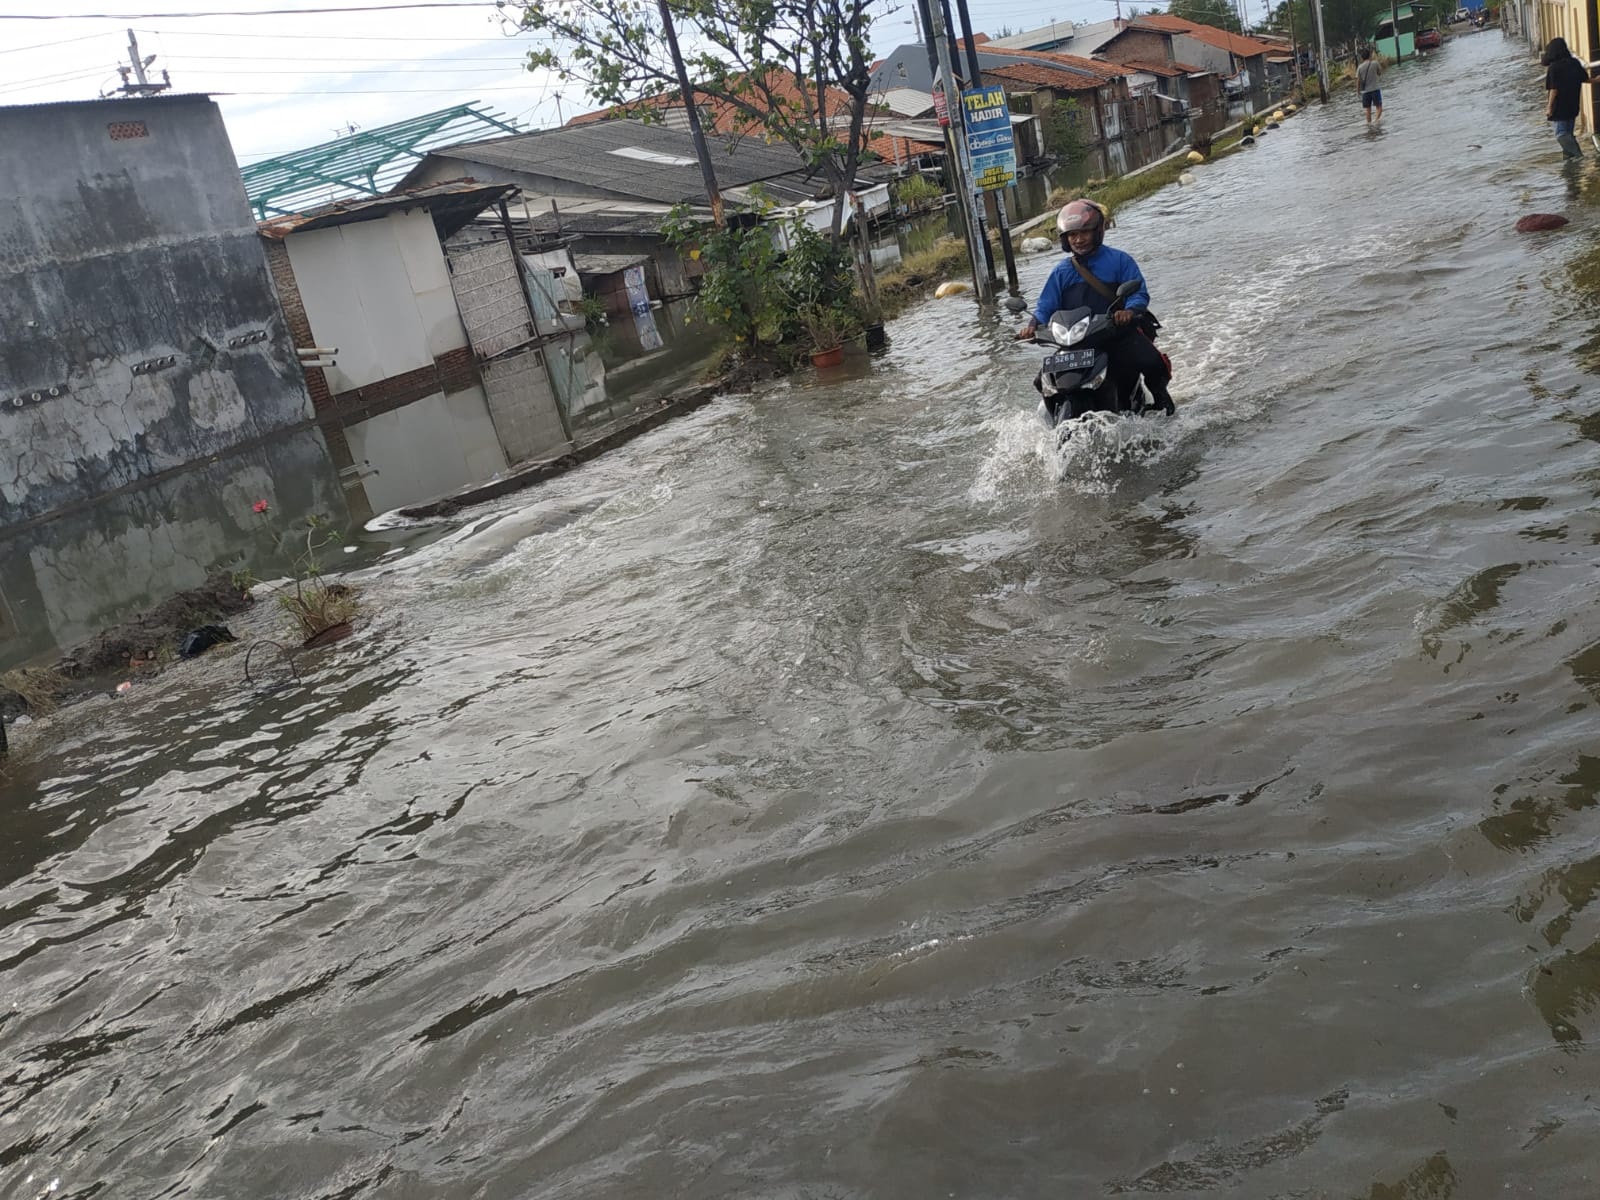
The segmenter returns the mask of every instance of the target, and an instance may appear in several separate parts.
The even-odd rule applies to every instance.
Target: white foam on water
[[[1172,356],[1176,370],[1172,391],[1179,411],[1175,417],[1138,418],[1092,413],[1070,424],[1071,435],[1059,442],[1030,409],[1007,408],[986,424],[994,438],[968,491],[969,503],[988,506],[1030,494],[1038,495],[1063,486],[1085,494],[1108,495],[1133,474],[1167,457],[1205,430],[1260,418],[1278,393],[1272,373],[1264,370],[1269,332],[1292,306],[1301,303],[1303,289],[1326,268],[1325,253],[1319,246],[1289,252],[1234,276],[1223,275],[1203,306],[1175,310],[1158,344]]]

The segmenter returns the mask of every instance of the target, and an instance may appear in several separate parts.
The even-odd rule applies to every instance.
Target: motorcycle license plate
[[[1083,372],[1093,368],[1097,352],[1091,349],[1080,350],[1070,350],[1052,355],[1046,359],[1043,365],[1045,371],[1053,373],[1062,372]]]

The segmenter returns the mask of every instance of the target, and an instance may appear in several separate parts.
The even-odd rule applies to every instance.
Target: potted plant
[[[856,314],[864,336],[866,348],[869,352],[882,351],[888,344],[883,312],[880,305],[874,301],[858,297],[856,304]]]
[[[814,304],[802,307],[799,314],[811,345],[810,358],[815,367],[825,367],[837,365],[842,361],[845,342],[856,336],[859,327],[853,316],[842,308],[834,305]]]

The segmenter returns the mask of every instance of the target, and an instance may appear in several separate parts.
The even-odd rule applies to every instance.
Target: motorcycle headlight
[[[1069,327],[1062,323],[1052,321],[1050,327],[1051,335],[1056,344],[1063,346],[1070,346],[1081,340],[1086,334],[1091,317],[1085,317]]]

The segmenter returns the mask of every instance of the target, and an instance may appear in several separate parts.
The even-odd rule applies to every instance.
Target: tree
[[[756,135],[787,144],[826,180],[833,202],[831,237],[836,246],[841,240],[846,193],[853,188],[866,137],[871,61],[869,0],[666,0],[683,46],[697,105],[709,100],[716,126],[724,135]],[[554,37],[552,47],[529,52],[530,69],[549,68],[584,85],[601,105],[620,106],[648,117],[681,90],[656,7],[643,0],[542,0],[525,7],[519,27]]]
[[[1200,24],[1208,25],[1236,33],[1241,32],[1241,25],[1237,13],[1229,0],[1172,0],[1167,9],[1169,15]]]

